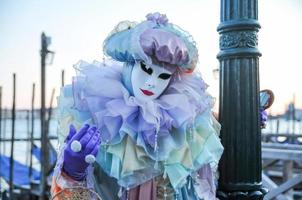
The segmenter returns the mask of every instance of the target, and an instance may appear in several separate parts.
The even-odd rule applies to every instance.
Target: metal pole
[[[9,180],[9,185],[10,197],[12,200],[13,194],[13,178],[14,160],[14,148],[15,130],[15,105],[16,87],[16,75],[14,72],[13,77],[13,98],[12,115],[12,127],[11,144],[11,149],[10,154],[11,152],[10,159],[10,163]]]
[[[45,83],[45,63],[47,52],[48,52],[47,47],[47,39],[46,35],[42,32],[41,39],[41,108],[40,112],[41,124],[41,139],[42,137],[41,145],[42,152],[41,161],[41,182],[40,189],[41,191],[40,196],[40,200],[44,200],[46,198],[47,182],[47,174],[46,174],[48,167],[49,160],[48,157],[47,142],[48,138],[46,122],[45,101],[46,92],[45,91],[46,86]]]
[[[260,27],[258,20],[258,4],[257,0],[221,0],[221,21],[218,27],[218,31],[220,35],[220,51],[217,57],[220,62],[220,97],[219,120],[222,126],[221,133],[221,137],[222,143],[225,148],[219,167],[220,175],[217,195],[220,200],[231,199],[236,199],[255,200],[262,199],[267,190],[262,188],[262,182],[261,175],[262,171],[261,160],[261,137],[259,107],[259,58],[261,55],[258,49],[258,38],[257,33]]]

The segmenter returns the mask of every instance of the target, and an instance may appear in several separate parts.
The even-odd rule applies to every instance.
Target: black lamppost
[[[222,142],[225,148],[219,167],[220,175],[217,195],[219,199],[237,199],[255,200],[262,199],[266,191],[262,187],[262,182],[261,175],[262,171],[261,158],[261,140],[259,108],[259,58],[261,55],[258,49],[258,38],[257,33],[260,27],[258,20],[258,0],[221,0],[221,22],[218,28],[220,36],[220,51],[217,57],[220,62],[220,97],[219,120],[222,125],[221,136]]]
[[[41,190],[40,196],[40,200],[42,200],[46,199],[47,183],[47,173],[49,170],[49,157],[48,138],[48,131],[46,117],[46,109],[45,105],[46,91],[46,68],[45,70],[46,64],[46,59],[48,54],[52,54],[51,61],[52,63],[54,52],[48,50],[48,46],[49,46],[51,42],[51,38],[46,36],[44,32],[41,35],[41,52],[40,50],[41,58],[41,108],[40,112],[41,128],[41,148],[42,152],[41,159],[41,173],[40,192]]]

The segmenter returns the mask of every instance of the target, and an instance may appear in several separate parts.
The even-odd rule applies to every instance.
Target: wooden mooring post
[[[1,140],[3,139],[2,132],[2,86],[0,86],[0,157],[2,154],[2,146],[1,142],[2,144]],[[2,170],[1,161],[0,162],[0,171]],[[2,188],[1,181],[0,179],[0,188]],[[1,195],[1,190],[0,193]]]
[[[41,107],[40,111],[41,129],[41,139],[42,137],[41,144],[41,148],[42,152],[41,159],[41,172],[40,193],[40,200],[44,200],[47,187],[47,177],[46,173],[49,160],[48,158],[47,143],[46,121],[45,112],[45,96],[46,94],[45,89],[46,85],[45,80],[45,61],[47,53],[47,39],[44,33],[42,33],[41,38]]]
[[[9,195],[11,199],[13,198],[13,194],[14,184],[13,185],[14,175],[13,171],[14,167],[14,148],[15,130],[15,118],[16,112],[15,107],[16,107],[15,103],[16,95],[16,75],[14,72],[13,77],[13,97],[12,102],[13,102],[11,114],[12,115],[11,132],[11,144],[10,159],[10,163],[9,180]]]
[[[32,158],[34,143],[33,139],[34,137],[34,122],[35,118],[34,113],[35,91],[35,83],[33,83],[32,90],[31,108],[31,123],[30,140],[30,156],[29,173],[30,189],[32,189],[32,183],[31,185],[32,176],[32,172],[33,156]]]
[[[65,83],[65,70],[62,70],[61,75],[61,87],[64,87]]]
[[[301,169],[302,163],[302,146],[294,144],[286,144],[286,145],[278,143],[262,143],[262,157],[264,161],[263,164],[264,173],[262,175],[263,185],[269,189],[269,193],[265,195],[264,199],[267,200],[277,199],[278,200],[286,200],[293,199],[293,196],[297,196],[294,199],[301,199],[301,192],[294,190],[299,188],[302,182],[302,173]],[[284,163],[281,166],[280,163]]]
[[[2,115],[3,125],[3,129],[2,140],[5,140],[6,138],[6,133],[7,123],[7,119],[8,113],[7,115],[8,109],[6,108],[4,108],[3,117]],[[3,142],[3,154],[6,155],[6,142]]]
[[[28,110],[26,110],[26,128],[27,138],[30,138],[30,111]],[[26,156],[25,154],[26,158],[26,162],[25,162],[27,166],[30,164],[31,150],[30,142],[26,142]]]
[[[51,119],[52,117],[52,113],[53,109],[52,106],[53,108],[53,103],[55,92],[55,88],[53,88],[51,96],[50,103],[48,110],[47,123],[46,122],[47,130],[48,134],[49,132]]]
[[[219,167],[220,175],[217,195],[220,200],[233,199],[257,200],[262,199],[266,192],[262,186],[261,171],[262,173],[261,158],[261,137],[259,107],[259,58],[261,55],[258,49],[258,38],[257,33],[260,27],[258,20],[258,0],[221,0],[221,12],[220,23],[218,27],[218,31],[220,35],[220,51],[217,57],[220,62],[220,93],[219,120],[222,126],[221,135],[222,143],[225,148]]]

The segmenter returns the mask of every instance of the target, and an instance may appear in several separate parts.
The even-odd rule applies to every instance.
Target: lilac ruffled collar
[[[174,79],[162,95],[158,99],[147,102],[142,102],[129,94],[129,92],[122,83],[122,73],[123,63],[110,60],[105,63],[95,62],[91,64],[81,61],[74,66],[78,74],[73,78],[74,107],[80,111],[86,111],[90,113],[95,123],[101,132],[102,141],[108,144],[115,144],[120,142],[126,134],[130,135],[133,140],[139,145],[156,148],[157,140],[170,134],[171,130],[179,128],[193,121],[195,117],[205,111],[207,108],[212,107],[213,101],[211,97],[205,92],[207,86],[202,79],[195,74],[189,75],[184,75]]]

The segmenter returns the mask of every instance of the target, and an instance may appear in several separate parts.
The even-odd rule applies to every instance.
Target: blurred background
[[[65,70],[65,82],[69,84],[75,72],[72,66],[81,59],[86,61],[103,60],[102,44],[104,39],[118,22],[125,20],[134,21],[143,21],[147,13],[158,11],[166,14],[170,21],[178,25],[192,34],[198,45],[200,57],[199,62],[199,68],[204,78],[209,85],[209,90],[213,96],[218,96],[218,84],[212,73],[214,69],[218,68],[218,62],[216,56],[219,51],[219,37],[216,29],[219,23],[220,1],[200,0],[189,0],[185,2],[181,0],[167,1],[154,0],[148,1],[130,0],[126,1],[116,0],[107,1],[101,0],[63,0],[42,1],[32,0],[23,1],[19,0],[0,0],[0,45],[0,84],[3,88],[3,106],[11,106],[12,88],[12,73],[17,73],[17,108],[30,108],[29,92],[33,82],[39,83],[40,79],[40,61],[39,57],[41,32],[43,31],[52,39],[49,48],[55,52],[52,65],[48,67],[46,81],[48,102],[51,96],[52,88],[56,88],[56,95],[58,93],[61,81],[61,70]],[[282,114],[295,93],[296,107],[302,107],[302,94],[300,77],[302,36],[302,2],[298,0],[259,0],[259,22],[262,27],[258,33],[259,49],[262,54],[260,61],[260,80],[261,88],[268,88],[274,91],[276,99],[271,110],[271,114]],[[39,85],[37,85],[37,96],[39,96]],[[37,99],[37,107],[40,99]]]
[[[41,145],[40,140],[28,142],[32,139],[41,137],[40,119],[41,93],[41,59],[40,55],[41,45],[41,33],[45,32],[49,44],[48,49],[53,52],[46,57],[46,83],[45,98],[47,110],[45,114],[50,137],[53,137],[52,146],[56,147],[56,129],[57,123],[55,118],[56,98],[59,94],[63,76],[64,84],[70,84],[75,72],[72,66],[80,60],[91,62],[95,60],[102,61],[103,57],[102,46],[103,41],[118,22],[125,20],[140,22],[145,19],[146,14],[153,12],[165,13],[170,21],[192,34],[198,46],[199,52],[199,60],[198,69],[209,86],[208,90],[218,101],[219,97],[219,77],[218,73],[219,63],[216,57],[219,51],[219,36],[216,30],[220,20],[220,0],[154,0],[150,1],[132,0],[123,1],[119,0],[63,0],[0,0],[0,83],[2,100],[1,104],[2,116],[0,122],[1,139],[0,154],[9,158],[12,154],[11,150],[12,126],[13,121],[11,111],[13,104],[13,74],[16,74],[15,107],[16,111],[15,130],[16,146],[14,150],[14,159],[28,167],[31,161],[34,170],[40,171],[40,158],[24,152],[31,152],[33,144],[38,150]],[[260,89],[271,89],[275,95],[274,105],[268,110],[269,119],[263,133],[272,134],[302,134],[302,81],[301,77],[302,37],[302,0],[258,0],[259,14],[258,18],[261,28],[258,34],[259,49],[262,54],[260,61]],[[271,139],[281,143],[289,142],[288,137],[282,135],[277,137],[267,137],[266,140]],[[8,188],[8,182],[1,179],[1,192]],[[32,109],[33,83],[35,83],[34,111]],[[295,138],[294,144],[302,144],[301,136]],[[213,109],[218,110],[218,102]]]

